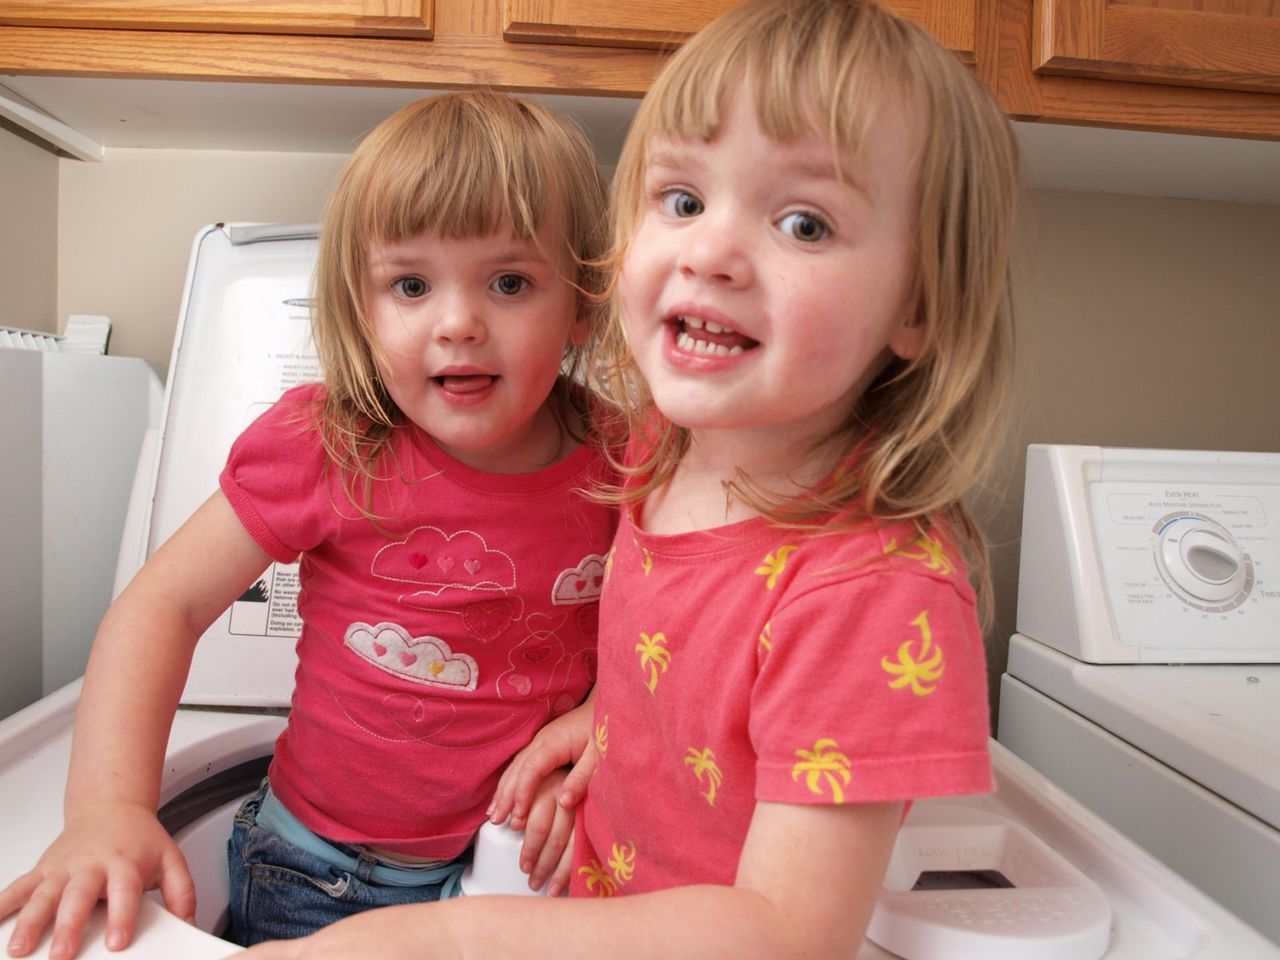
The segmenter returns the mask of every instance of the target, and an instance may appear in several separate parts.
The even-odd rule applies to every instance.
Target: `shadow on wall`
[[[1039,191],[1031,194],[1019,299],[1014,420],[990,487],[975,498],[975,509],[991,540],[996,605],[994,625],[988,633],[988,661],[993,725],[996,717],[999,678],[1005,666],[1009,636],[1015,631],[1019,541],[1026,445],[1034,442],[1179,449],[1280,451],[1280,418],[1275,417],[1275,357],[1280,355],[1280,275],[1274,258],[1280,247],[1280,207]]]

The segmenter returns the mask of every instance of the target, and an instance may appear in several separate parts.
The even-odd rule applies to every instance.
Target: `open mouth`
[[[716,323],[687,316],[676,316],[673,320],[675,328],[675,345],[682,351],[698,355],[725,357],[737,356],[759,346],[759,342]]]
[[[460,395],[478,393],[493,385],[498,380],[496,376],[484,374],[468,374],[464,375],[444,375],[430,378],[448,393]]]

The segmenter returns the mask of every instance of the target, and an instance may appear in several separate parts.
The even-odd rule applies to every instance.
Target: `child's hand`
[[[597,757],[591,733],[593,710],[592,696],[582,705],[545,725],[534,737],[530,743],[515,755],[502,775],[486,815],[493,823],[501,824],[510,817],[513,829],[525,829],[535,794],[543,780],[558,769],[572,764],[572,769],[561,785],[557,799],[558,804],[567,811],[573,809],[585,796],[587,785],[596,767]]]
[[[556,801],[568,774],[566,769],[553,772],[538,784],[524,828],[524,838],[519,863],[520,869],[529,876],[530,889],[539,890],[550,879],[547,889],[547,896],[557,897],[567,888],[572,863],[574,818],[573,812]]]
[[[194,884],[181,852],[151,811],[133,804],[104,804],[89,813],[72,818],[33,868],[0,892],[0,920],[20,910],[8,946],[9,956],[25,957],[34,951],[48,926],[53,923],[53,937],[48,956],[52,960],[66,960],[78,952],[87,918],[99,899],[107,899],[106,946],[119,951],[132,940],[142,890],[158,885],[167,909],[188,922],[194,922],[196,898]]]

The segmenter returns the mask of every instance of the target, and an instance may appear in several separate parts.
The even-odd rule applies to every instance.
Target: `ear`
[[[925,329],[923,324],[918,318],[912,317],[902,321],[892,334],[888,344],[889,349],[899,358],[908,361],[916,359],[923,348],[925,337]]]

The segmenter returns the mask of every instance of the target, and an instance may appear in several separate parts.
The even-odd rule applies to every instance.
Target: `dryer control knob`
[[[1247,586],[1248,558],[1225,529],[1206,518],[1186,515],[1164,526],[1156,553],[1158,567],[1168,584],[1198,606],[1205,604],[1223,604],[1236,598]]]

